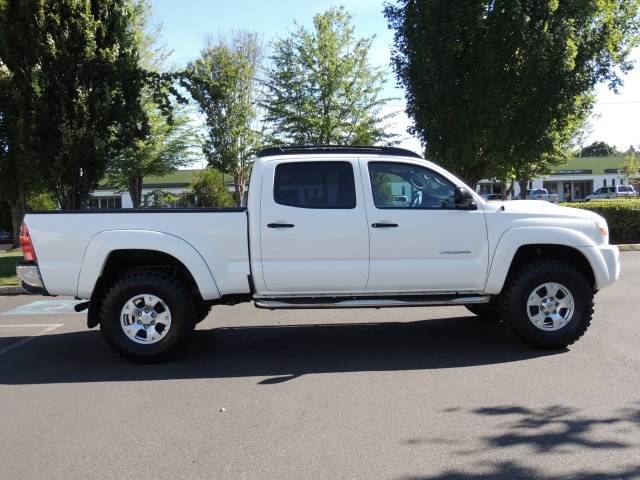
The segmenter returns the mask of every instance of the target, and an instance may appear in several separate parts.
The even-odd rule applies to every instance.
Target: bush
[[[56,210],[58,205],[56,201],[51,194],[45,193],[34,195],[29,196],[26,200],[26,210],[31,211],[41,211]]]
[[[607,221],[610,232],[610,242],[613,244],[619,244],[640,243],[640,200],[636,199],[619,199],[615,200],[606,200],[592,201],[581,203],[568,203],[562,205],[592,211],[602,216]]]

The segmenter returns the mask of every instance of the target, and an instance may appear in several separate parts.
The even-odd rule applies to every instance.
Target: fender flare
[[[560,227],[521,227],[508,230],[502,234],[494,251],[490,264],[485,293],[497,294],[501,292],[516,253],[521,247],[529,245],[557,245],[572,248],[579,252],[583,255],[593,270],[597,281],[598,267],[594,268],[594,262],[598,263],[598,259],[589,252],[596,246],[592,239],[578,231]]]
[[[189,271],[193,277],[203,298],[207,300],[220,298],[221,296],[212,273],[204,259],[194,247],[183,239],[171,234],[155,231],[129,230],[114,230],[97,233],[91,240],[84,255],[78,280],[77,293],[78,298],[91,298],[92,293],[99,278],[102,274],[108,258],[113,251],[122,250],[144,250],[161,252],[170,255],[180,261]]]

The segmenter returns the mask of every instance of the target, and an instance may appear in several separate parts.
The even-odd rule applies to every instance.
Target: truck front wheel
[[[194,304],[188,292],[178,280],[164,273],[158,272],[141,272],[124,276],[111,287],[105,296],[100,309],[100,326],[102,334],[109,346],[119,355],[128,360],[140,363],[152,363],[164,360],[178,352],[184,345],[196,325],[196,312]]]
[[[563,348],[575,342],[585,333],[591,322],[594,310],[593,291],[586,279],[579,270],[561,261],[549,260],[541,260],[523,266],[509,281],[500,303],[503,323],[523,342],[533,347],[543,349],[558,349]]]

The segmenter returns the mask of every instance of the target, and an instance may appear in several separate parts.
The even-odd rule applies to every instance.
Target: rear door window
[[[276,166],[274,185],[274,200],[277,204],[299,208],[322,209],[352,209],[356,207],[356,198],[353,166],[348,162],[296,162],[294,163],[283,163]]]

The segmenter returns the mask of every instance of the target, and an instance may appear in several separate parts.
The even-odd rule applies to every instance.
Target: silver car
[[[615,199],[621,197],[636,197],[636,193],[633,186],[627,185],[619,185],[615,186],[602,187],[598,189],[593,193],[589,195],[584,199],[587,201],[601,199]]]

